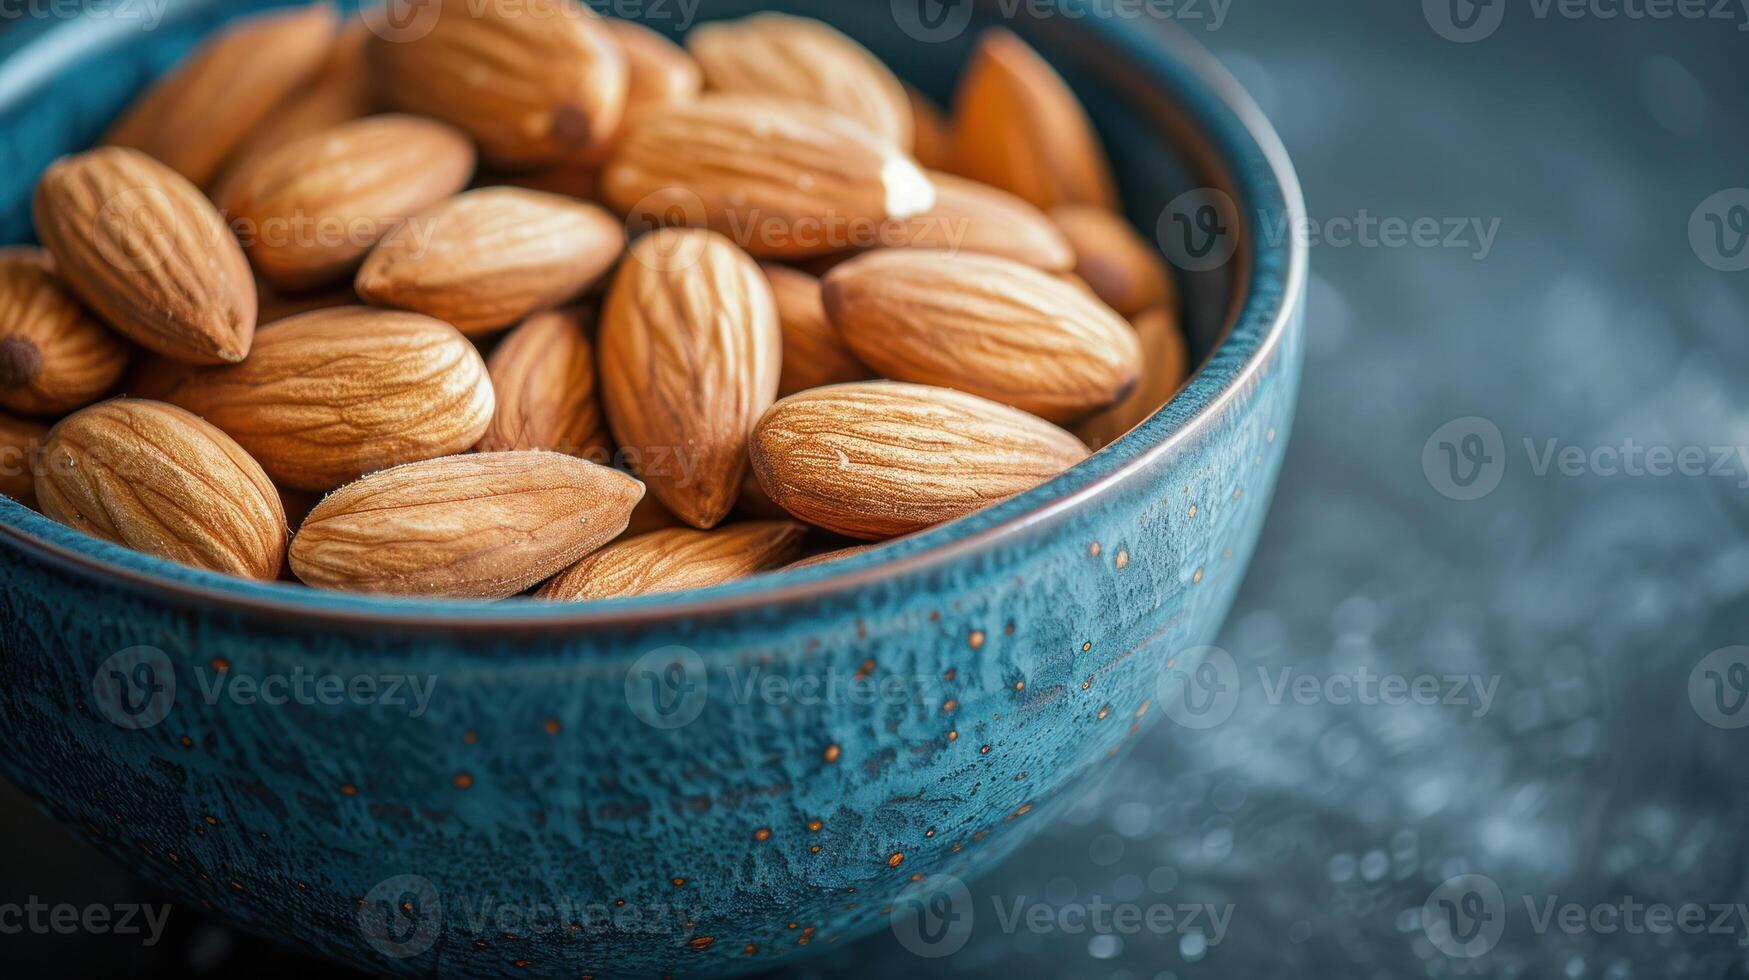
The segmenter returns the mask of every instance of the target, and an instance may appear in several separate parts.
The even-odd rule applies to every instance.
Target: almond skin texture
[[[781,366],[782,336],[771,288],[756,263],[732,243],[714,232],[666,228],[638,240],[621,266],[604,308],[599,335],[603,404],[620,450],[659,500],[685,522],[699,528],[715,527],[732,509],[747,469],[746,437],[776,396]]]
[[[253,279],[237,242],[214,207],[195,186],[171,169],[136,150],[107,146],[52,163],[38,183],[33,202],[36,229],[66,287],[103,321],[133,342],[174,359],[195,364],[235,363],[249,354],[256,324],[257,300]]]
[[[1016,196],[987,185],[943,173],[927,174],[937,190],[936,204],[928,213],[890,224],[883,234],[883,244],[892,247],[920,248],[1005,257],[1050,273],[1067,272],[1075,266],[1076,255],[1068,240],[1044,213]]]
[[[145,93],[113,127],[102,142],[140,150],[165,163],[198,186],[207,186],[224,163],[257,126],[265,122],[285,98],[314,76],[329,50],[339,19],[333,4],[322,3],[245,18],[226,27],[203,43],[187,60]]]
[[[0,495],[8,496],[27,507],[36,508],[33,463],[46,439],[47,427],[37,422],[0,413]]]
[[[1135,319],[1134,326],[1141,345],[1142,380],[1126,399],[1110,409],[1086,420],[1076,427],[1076,432],[1091,448],[1102,448],[1128,432],[1172,399],[1183,386],[1188,377],[1188,357],[1185,338],[1174,313],[1168,307],[1158,307]]]
[[[799,552],[806,528],[792,521],[746,522],[708,531],[681,528],[657,531],[618,542],[588,557],[540,588],[535,597],[551,601],[580,601],[627,597],[710,587],[785,566]]]
[[[606,463],[612,452],[597,397],[595,357],[581,314],[571,311],[555,311],[535,315],[508,335],[492,353],[487,362],[497,405],[492,422],[476,448],[481,452],[548,449]]]
[[[367,53],[378,95],[391,108],[445,120],[467,132],[481,145],[483,155],[496,165],[521,168],[588,160],[606,146],[620,126],[627,100],[628,68],[619,42],[598,17],[577,0],[538,0],[481,4],[476,0],[432,0],[425,10],[415,12],[407,31],[379,30]]]
[[[58,423],[49,433],[35,481],[38,502],[45,516],[90,535],[182,564],[255,579],[276,579],[282,566],[288,532],[279,494],[257,463],[221,430],[174,406],[136,399],[116,399],[81,410]]]
[[[1172,282],[1162,256],[1119,216],[1105,209],[1082,206],[1067,206],[1053,210],[1051,217],[1072,245],[1076,259],[1074,270],[1104,302],[1126,318],[1135,318],[1149,310],[1172,302]]]
[[[652,110],[628,130],[602,175],[603,198],[619,213],[654,223],[709,227],[728,236],[752,255],[770,258],[802,258],[876,243],[883,222],[925,212],[934,205],[935,190],[917,164],[856,120],[804,103],[761,96],[708,94],[695,102]]]
[[[27,415],[59,415],[88,404],[108,393],[125,371],[130,354],[128,346],[89,316],[53,273],[33,263],[0,261],[0,408]]]
[[[795,570],[819,566],[855,556],[874,549],[877,545],[858,545],[835,550],[811,556],[797,561],[787,566],[785,570]]]
[[[778,13],[760,13],[737,21],[701,24],[688,35],[687,47],[703,70],[707,88],[716,91],[795,99],[833,110],[863,123],[876,135],[907,152],[913,144],[913,122],[910,101],[901,82],[863,46],[821,21]]]
[[[616,470],[555,452],[515,452],[456,456],[413,463],[375,473],[330,494],[305,519],[289,550],[292,568],[304,583],[326,589],[409,596],[497,599],[513,596],[595,551],[621,533],[644,490],[639,482]]]
[[[766,264],[762,267],[772,288],[783,335],[779,396],[784,397],[810,388],[872,378],[872,373],[853,354],[837,330],[826,317],[820,281],[808,273],[785,266]]]
[[[997,29],[985,33],[961,81],[955,108],[954,153],[957,173],[1006,190],[1047,211],[1063,204],[1086,204],[1112,209],[1118,202],[1108,160],[1083,107],[1055,69],[1009,30]]]
[[[493,417],[494,397],[484,363],[474,346],[450,325],[418,314],[345,306],[299,315],[263,330],[255,352],[243,365],[195,370],[170,380],[162,398],[204,416],[247,448],[277,482],[292,489],[325,491],[381,468],[458,453],[476,444]]]
[[[350,277],[370,249],[405,220],[466,187],[475,163],[473,146],[461,132],[436,121],[400,115],[366,117],[295,141],[252,160],[227,183],[222,201],[257,271],[275,286],[289,290],[312,289]]]
[[[888,379],[951,387],[995,400],[1054,422],[1071,421],[1114,404],[1127,395],[1139,377],[1140,349],[1132,327],[1105,306],[1073,286],[1019,263],[994,257],[907,250],[880,250],[837,267],[823,280],[826,312],[860,360]]]
[[[366,259],[354,283],[357,294],[370,304],[410,309],[444,320],[471,336],[487,334],[517,323],[534,313],[575,299],[611,268],[625,247],[621,223],[601,207],[556,195],[510,187],[494,187],[465,192],[426,209],[381,241]]]
[[[759,424],[750,445],[754,469],[771,499],[800,519],[849,537],[877,540],[913,532],[972,513],[1045,482],[1084,459],[1088,450],[1075,436],[1033,416],[975,396],[947,389],[891,382],[868,382],[817,389],[778,402]]]

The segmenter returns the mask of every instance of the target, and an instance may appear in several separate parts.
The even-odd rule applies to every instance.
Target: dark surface
[[[1344,4],[1235,0],[1218,31],[1189,23],[1255,92],[1297,160],[1317,230],[1341,234],[1333,218],[1499,222],[1486,256],[1473,229],[1464,247],[1314,244],[1309,358],[1301,414],[1265,541],[1223,639],[1238,681],[1231,717],[1207,730],[1160,722],[1095,793],[991,878],[972,883],[971,941],[949,959],[919,959],[888,932],[814,960],[802,973],[1131,977],[1608,977],[1744,976],[1749,924],[1734,913],[1716,932],[1659,934],[1592,914],[1600,906],[1748,903],[1749,730],[1720,727],[1749,718],[1695,708],[1689,681],[1709,651],[1749,641],[1749,470],[1735,460],[1728,475],[1634,476],[1538,469],[1525,447],[1660,447],[1749,446],[1749,274],[1715,271],[1689,242],[1690,215],[1713,193],[1749,183],[1749,35],[1734,21],[1536,18],[1531,2],[1505,2],[1506,20],[1486,41],[1463,45],[1441,38],[1413,0]],[[0,935],[9,967],[34,972],[322,971],[178,909],[161,944],[108,935]],[[161,901],[5,790],[0,792],[0,902]],[[1421,921],[1422,904],[1444,879],[1484,874],[1501,889],[1499,945],[1474,958],[1442,953]],[[1429,478],[1422,451],[1442,425],[1475,415],[1499,426],[1505,469],[1497,490],[1471,502],[1444,496],[1438,442]],[[1455,704],[1338,704],[1328,695],[1362,670],[1409,679],[1478,675],[1491,700],[1466,687]],[[1231,917],[1219,944],[1183,931],[1123,928],[1152,907],[1205,903]],[[1125,906],[1104,934],[1055,919],[1044,929],[1003,922],[1012,907],[1098,905]],[[1536,922],[1550,902],[1585,911],[1577,930]],[[1317,688],[1310,697],[1273,696],[1284,668]]]

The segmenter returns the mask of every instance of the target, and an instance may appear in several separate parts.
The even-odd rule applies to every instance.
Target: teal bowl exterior
[[[1301,244],[1256,233],[1261,227],[1296,227],[1304,207],[1283,150],[1256,110],[1200,48],[1157,24],[1048,17],[1024,3],[1006,24],[1036,44],[1082,92],[1113,153],[1133,216],[1146,228],[1181,194],[1214,187],[1237,202],[1234,258],[1183,280],[1187,322],[1202,369],[1185,391],[1145,425],[1057,480],[998,507],[853,559],[689,594],[575,606],[406,601],[330,594],[190,570],[83,537],[0,497],[0,768],[75,831],[135,871],[238,926],[366,970],[412,975],[721,974],[755,971],[889,925],[919,953],[941,952],[940,937],[905,924],[907,903],[944,874],[967,879],[1009,854],[1157,717],[1223,623],[1261,528],[1287,440],[1299,377],[1306,260]],[[262,5],[177,3],[152,31],[113,18],[19,24],[0,34],[0,242],[29,240],[29,188],[51,158],[90,143],[145,78],[164,69],[217,22]],[[782,6],[837,22],[925,89],[944,96],[980,25],[994,22],[1001,4],[971,4],[969,26],[901,2],[763,3],[706,0],[705,19]]]

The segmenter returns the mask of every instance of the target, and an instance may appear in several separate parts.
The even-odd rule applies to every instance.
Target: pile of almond
[[[289,577],[320,588],[415,596],[592,599],[703,587],[800,563],[815,564],[968,514],[1047,481],[1151,414],[1181,386],[1186,366],[1167,267],[1121,218],[1107,159],[1080,104],[1047,62],[1005,30],[984,36],[947,119],[852,39],[817,21],[770,13],[697,27],[681,47],[648,27],[600,18],[576,0],[436,0],[414,25],[341,17],[325,3],[232,23],[139,97],[94,149],[53,163],[35,188],[34,217],[43,247],[0,250],[0,490],[83,532],[188,565],[259,579]]]

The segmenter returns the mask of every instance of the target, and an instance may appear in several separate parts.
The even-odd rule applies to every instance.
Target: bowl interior
[[[490,625],[507,620],[584,622],[637,609],[661,609],[664,616],[706,611],[713,601],[775,601],[828,588],[843,588],[990,543],[1133,473],[1143,461],[1194,430],[1196,421],[1239,385],[1282,322],[1303,274],[1303,254],[1255,232],[1298,212],[1297,190],[1279,147],[1256,111],[1208,55],[1168,24],[1148,19],[1067,18],[1045,15],[1033,5],[991,0],[939,9],[970,13],[963,28],[920,33],[905,4],[882,0],[701,0],[698,20],[724,19],[773,8],[824,19],[857,38],[907,80],[945,106],[980,32],[993,25],[1015,30],[1052,62],[1080,95],[1107,146],[1130,220],[1151,240],[1170,202],[1188,191],[1215,187],[1238,202],[1237,254],[1217,269],[1178,271],[1182,319],[1199,373],[1174,402],[1128,436],[1056,480],[1006,503],[865,555],[825,566],[764,576],[680,597],[658,596],[576,606],[515,602],[495,604],[484,617],[479,604],[335,595],[273,583],[253,583],[183,567],[78,535],[0,497],[0,537],[54,561],[188,601],[239,601],[293,611]],[[36,178],[54,158],[90,146],[139,91],[224,21],[280,3],[258,0],[169,0],[159,24],[122,16],[20,21],[0,37],[0,244],[34,242],[29,200]],[[666,4],[646,23],[678,36],[692,25],[679,19],[687,4]]]

